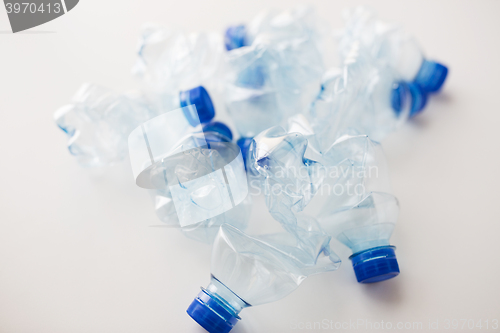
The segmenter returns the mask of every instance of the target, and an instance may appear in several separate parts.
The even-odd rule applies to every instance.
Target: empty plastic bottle
[[[247,166],[248,152],[250,145],[253,139],[254,138],[249,138],[241,137],[241,138],[237,140],[237,144],[240,148],[245,165],[245,169],[247,170]]]
[[[225,46],[228,51],[245,46],[247,46],[252,43],[249,43],[248,40],[247,33],[245,25],[237,25],[228,27],[226,31],[224,36],[224,40]]]
[[[54,115],[55,123],[69,136],[68,147],[71,154],[75,156],[80,165],[88,167],[111,165],[124,159],[127,155],[127,138],[129,133],[139,124],[150,118],[153,112],[143,104],[137,103],[126,95],[120,95],[108,89],[92,84],[84,84],[75,95],[71,104],[59,108]]]
[[[358,282],[365,283],[381,281],[396,276],[399,272],[396,256],[389,240],[394,228],[399,210],[397,199],[391,194],[385,161],[379,144],[372,141],[365,135],[340,137],[321,157],[321,163],[306,158],[307,140],[301,133],[289,133],[279,126],[265,131],[254,138],[249,151],[249,168],[262,176],[263,186],[269,190],[265,191],[267,208],[273,217],[280,222],[285,229],[300,240],[303,236],[306,228],[296,226],[302,212],[317,218],[319,224],[325,232],[349,247],[354,252],[351,257]]]
[[[312,99],[319,83],[324,69],[322,56],[319,50],[318,38],[314,28],[313,12],[306,9],[298,9],[290,12],[264,14],[254,20],[251,26],[259,26],[254,29],[256,33],[246,37],[246,46],[235,49],[227,53],[227,69],[225,99],[227,109],[234,122],[237,129],[241,136],[249,138],[272,126],[285,122],[288,117],[301,111]]]
[[[317,250],[317,246],[325,235],[316,220],[312,216],[301,213],[315,195],[324,178],[323,165],[304,156],[308,146],[307,140],[301,133],[287,133],[281,126],[276,126],[265,131],[255,137],[250,145],[247,160],[247,168],[249,176],[259,181],[264,194],[267,208],[273,218],[278,221],[287,232],[297,238],[297,247],[312,254]]]
[[[168,225],[179,227],[186,236],[205,242],[211,242],[216,235],[218,226],[224,223],[232,224],[242,229],[246,228],[249,216],[250,200],[247,196],[248,192],[248,184],[240,151],[237,145],[231,142],[231,132],[227,126],[219,122],[214,122],[203,125],[193,126],[184,115],[187,111],[196,114],[195,110],[188,111],[184,108],[169,112],[145,122],[130,134],[129,145],[132,166],[137,185],[154,190],[155,209],[160,220]],[[189,108],[195,108],[192,104]]]
[[[343,67],[339,69],[332,69],[325,73],[320,91],[308,110],[303,113],[304,117],[300,119],[301,127],[309,129],[311,147],[321,154],[330,148],[333,142],[344,135],[366,134],[375,139],[380,140],[404,123],[413,112],[417,112],[425,103],[425,96],[417,85],[404,83],[399,84],[399,74],[385,63],[374,60],[360,42],[354,42],[351,46],[349,56],[345,58]]]
[[[313,258],[295,246],[295,238],[287,233],[252,237],[227,224],[221,226],[213,245],[211,265],[211,281],[207,288],[203,288],[188,308],[187,313],[199,324],[210,333],[228,333],[240,319],[239,314],[245,307],[254,306],[279,300],[295,290],[308,275],[336,270],[341,262],[329,249],[329,239],[324,243]]]
[[[158,109],[154,108],[143,99],[125,95],[119,95],[108,89],[89,84],[84,84],[74,97],[72,103],[61,108],[54,113],[55,123],[69,136],[68,146],[70,153],[74,155],[82,166],[90,167],[111,165],[121,161],[127,156],[127,139],[132,130],[142,123],[161,113]],[[210,97],[204,87],[200,86],[186,91],[181,91],[176,98],[172,98],[169,111],[175,108],[183,107],[193,104],[197,108],[183,108],[185,117],[193,125],[199,120],[204,123],[210,121],[216,114]]]
[[[447,76],[448,70],[446,66],[437,62],[426,59],[415,38],[404,31],[401,26],[394,24],[389,24],[378,19],[375,13],[368,8],[360,6],[352,10],[347,10],[344,14],[346,22],[345,27],[340,36],[339,49],[341,56],[346,57],[350,51],[352,43],[359,42],[375,61],[384,63],[392,68],[398,73],[401,87],[395,89],[407,89],[412,97],[424,99],[420,106],[413,108],[410,117],[415,115],[425,107],[425,94],[437,92],[442,86]],[[398,113],[399,110],[396,96],[395,109]],[[401,91],[393,93],[398,96]]]
[[[149,24],[143,27],[138,44],[137,60],[133,69],[133,73],[140,83],[151,104],[164,112],[179,108],[176,103],[172,108],[171,99],[177,97],[176,92],[186,90],[198,86],[203,86],[212,92],[218,93],[223,90],[223,77],[222,73],[224,62],[223,56],[224,54],[222,37],[216,33],[193,33],[189,34]]]
[[[309,206],[305,210],[306,214],[309,210],[318,220],[323,230],[351,249],[353,253],[350,257],[357,280],[361,283],[369,283],[381,281],[392,278],[398,275],[400,271],[395,253],[395,247],[390,245],[390,238],[393,232],[399,211],[398,201],[391,193],[388,177],[386,163],[380,145],[363,135],[358,136],[346,136],[338,139],[328,152],[324,156],[324,164],[327,168],[325,178],[321,187]]]
[[[308,142],[306,138],[300,133],[289,133],[279,126],[275,126],[264,131],[254,138],[249,149],[249,158],[251,171],[262,176],[264,191],[266,198],[266,203],[271,214],[277,221],[284,222],[294,219],[293,213],[302,211],[314,195],[322,181],[321,164],[317,162],[304,157]]]
[[[249,46],[257,39],[259,35],[265,34],[270,36],[274,40],[284,40],[297,39],[298,37],[307,38],[318,38],[318,20],[312,8],[307,6],[298,6],[290,10],[282,11],[271,10],[262,12],[253,19],[248,26],[243,24],[228,27],[225,33],[224,38],[225,46],[228,51],[245,46]]]
[[[212,141],[231,142],[233,139],[232,131],[230,129],[226,124],[216,121],[204,124],[202,128],[206,141]]]

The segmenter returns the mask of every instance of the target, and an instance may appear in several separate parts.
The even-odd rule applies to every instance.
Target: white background
[[[154,21],[188,30],[223,30],[227,24],[248,21],[264,7],[289,8],[300,1],[268,1],[244,0],[208,1],[82,0],[68,15],[23,33],[11,34],[5,9],[0,9],[0,255],[0,332],[200,332],[204,331],[184,312],[201,287],[209,283],[210,247],[187,239],[174,229],[148,227],[157,222],[148,194],[134,184],[128,163],[104,170],[92,171],[80,168],[65,148],[66,138],[51,120],[54,110],[68,102],[82,82],[91,81],[122,91],[135,86],[129,71],[135,59],[136,42],[142,22]],[[500,196],[499,192],[500,58],[500,1],[378,1],[372,4],[382,18],[403,22],[407,30],[415,34],[429,57],[449,64],[450,73],[443,92],[431,98],[425,113],[383,142],[389,162],[393,188],[401,203],[401,215],[393,238],[402,273],[395,279],[372,285],[356,284],[346,248],[335,243],[335,249],[345,262],[338,271],[310,277],[293,293],[281,301],[244,310],[235,332],[288,332],[307,322],[365,320],[375,323],[422,322],[425,329],[430,319],[444,329],[446,319],[482,321],[485,332],[485,320],[500,319]],[[359,1],[310,1],[334,28],[342,25],[340,10]],[[250,233],[276,225],[259,202],[252,213]],[[219,110],[220,120],[228,117]]]

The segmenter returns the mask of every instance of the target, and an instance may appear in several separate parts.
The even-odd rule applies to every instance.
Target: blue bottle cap
[[[246,159],[250,145],[253,139],[254,138],[249,138],[241,137],[241,138],[237,140],[237,144],[240,148],[242,153],[243,158]]]
[[[424,108],[427,102],[427,94],[418,84],[412,83],[406,83],[407,86],[410,92],[411,98],[411,108],[409,116],[411,118],[415,116],[421,112]]]
[[[180,100],[180,106],[183,107],[193,104],[195,105],[200,123],[205,123],[209,121],[214,118],[215,114],[214,106],[210,97],[206,90],[202,85],[187,91],[181,91],[179,96]],[[197,122],[189,112],[188,108],[184,109],[184,113],[189,122],[193,126],[199,125]]]
[[[210,333],[228,333],[241,318],[235,314],[225,305],[220,301],[209,293],[207,290],[203,289],[197,296],[188,308],[187,311],[188,315],[192,317],[197,323]]]
[[[233,137],[232,133],[228,126],[221,122],[214,121],[203,125],[203,133],[204,131],[206,136],[207,135],[211,132],[215,132],[225,136],[228,140],[225,141],[232,141]]]
[[[228,51],[245,46],[246,46],[246,29],[244,25],[238,25],[236,26],[232,26],[228,27],[225,33],[224,39],[226,48]]]
[[[427,93],[418,85],[414,83],[398,82],[394,84],[391,93],[391,104],[393,109],[398,116],[400,115],[407,103],[411,103],[410,107],[410,111],[409,118],[413,117],[419,113],[423,110],[426,104],[427,100]]]
[[[241,138],[237,140],[237,145],[240,147],[243,160],[245,164],[245,170],[247,170],[247,165],[246,167],[248,151],[253,138],[249,138],[241,137]]]
[[[424,60],[417,75],[413,81],[420,86],[427,92],[437,92],[441,88],[443,84],[446,79],[448,72],[448,68],[442,64],[432,61]]]
[[[392,88],[391,95],[391,104],[393,109],[396,113],[399,116],[407,102],[407,98],[409,93],[409,89],[407,85],[403,82],[396,82],[398,83],[394,83]]]
[[[400,271],[395,253],[395,246],[380,246],[356,253],[350,256],[356,277],[359,283],[372,283],[387,280],[399,275]]]

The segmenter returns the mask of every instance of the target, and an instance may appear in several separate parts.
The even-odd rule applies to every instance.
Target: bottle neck
[[[235,315],[238,315],[241,310],[245,308],[251,306],[243,300],[232,291],[223,284],[215,277],[212,275],[210,283],[205,290],[207,292],[216,298],[225,305],[229,307]]]

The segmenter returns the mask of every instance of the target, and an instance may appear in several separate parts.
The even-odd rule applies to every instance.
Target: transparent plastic
[[[270,35],[274,40],[285,40],[294,39],[299,36],[318,38],[318,27],[317,29],[318,20],[312,8],[307,6],[298,6],[286,11],[269,10],[259,13],[251,22],[248,26],[243,25],[233,26],[229,27],[226,31],[225,40],[227,50],[231,50],[241,47],[250,45],[262,34]]]
[[[394,102],[391,97],[398,81],[397,73],[388,66],[374,61],[362,47],[360,43],[353,43],[349,57],[345,59],[343,68],[333,69],[325,73],[320,91],[308,110],[304,114],[303,123],[311,129],[311,135],[315,137],[310,141],[312,148],[321,154],[330,148],[334,141],[344,135],[366,134],[375,139],[380,140],[400,126],[409,117],[412,106],[408,90],[398,90],[398,113],[393,109]]]
[[[79,164],[86,167],[95,167],[111,165],[121,161],[127,157],[127,137],[134,128],[154,115],[153,111],[140,101],[129,96],[118,94],[106,88],[91,84],[84,84],[75,95],[71,104],[62,107],[55,112],[54,117],[56,124],[69,136],[68,147],[71,154],[75,156]]]
[[[323,163],[327,166],[327,174],[318,195],[314,199],[314,206],[309,206],[323,229],[353,251],[352,261],[359,282],[375,282],[396,276],[399,270],[393,247],[390,247],[390,238],[393,232],[398,216],[399,210],[398,200],[391,192],[388,176],[386,162],[380,145],[364,135],[357,136],[346,136],[339,138],[325,154]]]
[[[319,163],[304,156],[308,145],[307,139],[301,133],[288,133],[281,126],[276,126],[265,131],[254,138],[249,148],[247,166],[248,173],[256,177],[260,182],[265,198],[266,205],[272,217],[280,223],[287,232],[297,238],[297,247],[313,256],[327,237],[315,219],[311,215],[300,214],[309,203],[316,193],[324,178],[324,167]]]
[[[297,247],[305,252],[314,253],[324,234],[330,235],[349,247],[353,251],[352,262],[358,281],[364,283],[377,282],[399,275],[399,268],[394,251],[389,242],[397,220],[399,208],[397,199],[391,192],[385,159],[379,144],[371,140],[365,135],[350,136],[346,135],[336,140],[334,144],[319,157],[321,162],[317,162],[305,157],[307,142],[303,134],[286,132],[282,127],[274,127],[256,136],[250,146],[249,155],[249,164],[250,172],[257,173],[261,178],[269,212],[289,233],[298,239]],[[298,116],[289,126],[308,134],[308,126],[301,126],[301,120]]]
[[[203,132],[200,125],[193,126],[184,115],[188,112],[197,115],[195,106],[191,105],[154,118],[141,125],[130,134],[129,145],[132,168],[137,185],[141,187],[156,190],[153,194],[155,202],[155,209],[161,220],[169,225],[180,227],[187,236],[209,243],[216,234],[218,225],[229,223],[244,229],[247,225],[250,200],[247,199],[248,187],[243,160],[239,148],[226,137],[228,128],[222,123],[211,123],[206,126],[208,130]],[[185,111],[187,107],[192,111]]]
[[[163,113],[160,108],[152,106],[145,96],[140,94],[119,95],[108,89],[91,84],[84,84],[73,98],[73,103],[62,107],[55,112],[54,117],[56,123],[69,137],[68,146],[70,153],[74,155],[82,166],[91,167],[96,167],[112,165],[125,159],[127,155],[127,139],[134,128],[150,119]],[[209,121],[216,115],[210,96],[204,87],[200,86],[184,91],[178,92],[177,97],[170,99],[168,111],[185,105],[182,115],[192,127],[199,125],[200,121],[204,123]],[[193,104],[193,108],[187,107]]]
[[[329,70],[324,74],[319,92],[304,115],[311,129],[310,139],[312,148],[321,154],[328,149],[334,141],[344,135],[366,134],[375,140],[380,141],[411,117],[422,111],[426,104],[428,93],[438,91],[444,82],[448,71],[446,67],[440,64],[426,60],[415,40],[396,25],[390,25],[378,20],[373,12],[361,6],[346,13],[346,26],[339,36],[339,52],[342,66]]]
[[[266,203],[270,212],[276,220],[283,222],[293,218],[293,213],[302,211],[314,195],[323,179],[321,164],[304,157],[308,142],[306,138],[300,133],[288,133],[283,127],[277,126],[266,130],[255,137],[249,149],[249,157],[252,171],[256,172],[262,176],[264,191],[266,195]]]
[[[211,265],[211,283],[195,299],[186,312],[210,333],[229,332],[240,319],[239,314],[243,308],[276,301],[286,296],[294,290],[310,275],[335,270],[339,267],[340,261],[330,250],[327,241],[314,258],[296,247],[296,239],[287,233],[253,237],[247,235],[230,225],[222,225],[214,242]]]
[[[372,58],[384,63],[392,68],[398,73],[400,80],[407,82],[417,82],[426,92],[433,92],[439,90],[444,82],[447,74],[447,67],[432,61],[426,60],[420,47],[414,37],[404,31],[400,25],[387,23],[378,19],[375,12],[365,7],[360,6],[350,10],[345,10],[344,17],[346,22],[345,27],[340,34],[339,43],[339,49],[341,56],[348,56],[349,50],[353,42],[360,42],[369,53]]]
[[[248,28],[249,34],[247,38],[248,45],[231,51],[227,53],[227,61],[226,90],[225,95],[227,108],[240,135],[244,137],[252,137],[272,126],[284,123],[288,117],[303,110],[313,97],[324,71],[323,59],[320,50],[318,34],[315,29],[314,12],[305,7],[281,13],[271,12],[263,14],[256,18]]]
[[[203,86],[212,91],[222,91],[223,76],[218,74],[223,70],[224,62],[223,56],[224,52],[222,38],[218,33],[195,33],[189,34],[155,25],[150,24],[144,26],[139,39],[137,53],[137,59],[132,72],[142,86],[142,89],[146,94],[151,105],[163,112],[169,111],[178,108],[179,104],[174,102],[178,97],[178,92],[190,89],[197,86]]]

